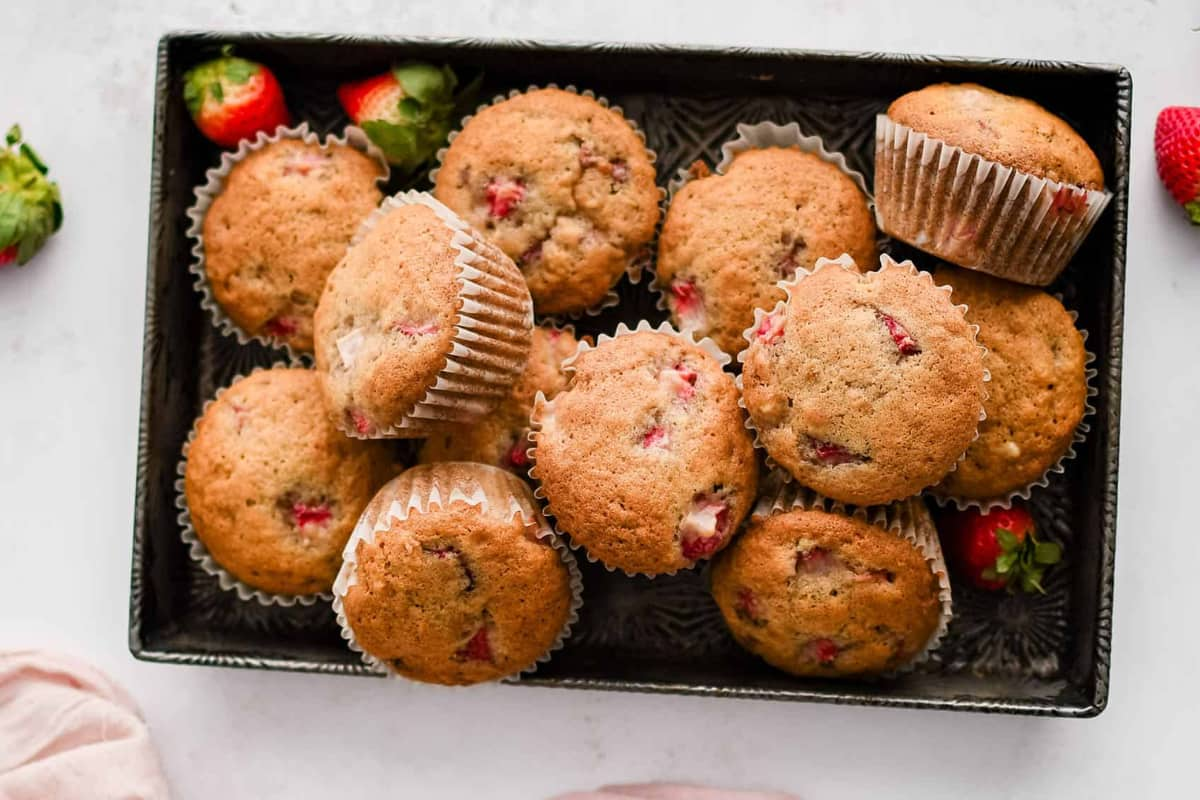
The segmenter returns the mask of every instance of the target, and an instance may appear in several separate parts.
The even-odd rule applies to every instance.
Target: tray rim
[[[588,678],[547,678],[535,676],[507,682],[517,685],[701,696],[786,700],[882,707],[901,707],[1078,718],[1097,717],[1108,705],[1114,592],[1122,361],[1132,95],[1132,75],[1126,67],[1113,63],[864,51],[819,50],[702,44],[377,35],[180,29],[164,33],[157,43],[147,261],[131,574],[128,643],[132,657],[149,662],[247,668],[331,674],[369,675],[360,665],[248,656],[226,651],[208,654],[150,649],[143,642],[141,609],[144,592],[144,554],[151,443],[148,438],[153,342],[157,321],[154,288],[159,267],[156,256],[163,239],[165,120],[169,83],[168,49],[173,41],[197,40],[408,47],[433,46],[466,50],[540,50],[706,56],[842,62],[867,61],[882,64],[923,64],[990,71],[1037,71],[1110,74],[1117,90],[1114,126],[1112,288],[1109,298],[1111,319],[1106,371],[1100,377],[1109,403],[1106,417],[1097,421],[1097,433],[1108,441],[1103,476],[1104,488],[1100,513],[1102,537],[1099,558],[1095,639],[1092,649],[1091,695],[1084,704],[1043,703],[999,698],[941,698],[872,696],[856,692],[819,692],[803,689],[764,689]]]

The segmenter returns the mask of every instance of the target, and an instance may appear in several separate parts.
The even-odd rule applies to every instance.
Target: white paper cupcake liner
[[[1111,199],[1111,192],[1090,190],[1031,175],[971,153],[900,124],[883,114],[876,117],[875,191],[878,227],[893,236],[956,264],[1016,282],[1041,286],[1053,282],[1071,259]]]
[[[536,530],[536,537],[553,547],[567,570],[571,597],[567,620],[555,641],[535,662],[502,679],[508,681],[518,680],[521,674],[530,674],[562,647],[577,622],[582,602],[583,582],[575,557],[529,497],[529,489],[518,477],[501,469],[478,464],[459,463],[469,469],[469,474],[457,477],[450,486],[443,485],[444,476],[438,475],[448,464],[413,467],[381,488],[360,518],[344,549],[343,564],[333,585],[332,606],[344,639],[351,650],[360,654],[363,662],[374,672],[398,678],[404,678],[382,661],[364,650],[357,642],[344,610],[344,598],[349,588],[357,583],[357,547],[360,542],[373,543],[380,532],[388,530],[394,521],[405,521],[413,512],[424,513],[461,501],[486,512],[496,507],[521,516],[527,528]]]
[[[818,259],[812,270],[798,269],[793,278],[779,282],[778,286],[786,293],[786,299],[777,302],[772,309],[756,309],[753,324],[742,333],[749,345],[738,353],[736,360],[743,367],[756,331],[765,316],[782,313],[792,298],[793,291],[802,280],[824,268],[848,268],[856,265],[849,255],[844,254],[836,259]],[[790,480],[794,480],[793,476],[773,459],[762,440],[760,434],[745,404],[743,372],[739,370],[736,379],[739,396],[738,403],[745,413],[745,426],[752,433],[755,448],[762,451],[768,468],[776,470]],[[940,286],[935,283],[931,273],[917,268],[911,261],[897,262],[885,253],[880,255],[880,269],[887,267],[897,267],[904,268],[921,278],[933,288],[950,296],[952,292],[951,286]],[[992,379],[986,367],[983,371],[984,394],[979,415],[979,424],[986,419],[987,384]],[[971,443],[979,438],[978,425],[969,445],[958,458],[947,474],[953,473],[965,458]],[[988,351],[978,339],[979,326],[968,323],[978,347],[985,358]],[[969,308],[964,304],[956,304],[956,308],[965,316]],[[869,278],[879,270],[861,274]],[[932,487],[924,487],[923,491]]]
[[[1097,413],[1090,400],[1099,394],[1095,384],[1097,370],[1091,366],[1097,357],[1086,346],[1089,331],[1079,328],[1085,347],[1085,372],[1086,394],[1084,412],[1073,434],[1071,443],[1061,457],[1036,480],[1001,497],[988,499],[967,498],[939,493],[936,486],[929,490],[929,495],[940,507],[953,506],[960,510],[974,508],[986,513],[993,509],[1009,509],[1016,500],[1029,500],[1034,489],[1047,487],[1053,475],[1064,473],[1068,462],[1077,457],[1075,446],[1084,443],[1091,428],[1087,418]],[[1078,312],[1067,310],[1073,321],[1078,321]],[[1061,303],[1062,298],[1056,295]]]
[[[574,85],[558,86],[555,82],[542,85],[531,84],[523,90],[513,88],[506,93],[494,96],[491,101],[479,105],[474,114],[464,116],[456,129],[449,134],[446,147],[440,148],[436,154],[436,164],[429,174],[429,181],[434,186],[449,147],[475,115],[492,106],[526,93],[543,89],[558,89],[592,99],[602,106],[620,115],[642,142],[651,165],[657,164],[657,153],[646,144],[646,136],[638,124],[626,116],[620,106],[614,105],[604,96],[595,94],[591,89],[580,90]],[[650,270],[655,250],[658,227],[661,225],[663,204],[667,192],[658,187],[660,212],[655,236],[645,245],[644,253],[635,254],[626,269],[626,275],[632,284],[639,284],[644,273]],[[602,300],[584,310],[575,312],[538,315],[552,321],[577,321],[586,317],[593,317],[618,304],[620,300],[614,284]]]
[[[230,388],[245,378],[264,370],[294,368],[297,364],[280,361],[266,367],[257,367],[247,374],[236,374],[227,386],[219,388],[212,397],[204,403],[200,414],[194,422],[182,450],[182,455],[176,466],[177,478],[174,483],[175,497],[174,504],[178,511],[176,518],[181,530],[181,539],[187,547],[189,556],[206,573],[216,578],[221,589],[235,592],[240,600],[253,601],[265,606],[277,605],[287,607],[295,605],[310,606],[319,599],[328,600],[332,595],[328,592],[305,595],[291,595],[266,592],[242,582],[216,562],[196,532],[187,502],[185,488],[185,476],[189,451],[197,433],[197,425],[212,404]]]
[[[420,438],[448,425],[471,424],[489,411],[505,396],[526,365],[533,319],[532,303],[527,286],[515,264],[452,211],[428,194],[411,190],[386,198],[378,209],[365,220],[350,244],[353,249],[383,217],[397,207],[419,205],[431,209],[453,234],[451,245],[457,252],[460,307],[455,325],[456,332],[445,364],[422,398],[396,420],[365,435],[348,425],[344,414],[337,415],[338,428],[353,438]],[[356,328],[337,342],[343,364],[353,359],[351,348],[342,345],[360,332]],[[525,351],[517,356],[496,345],[523,341]],[[511,334],[511,340],[501,339],[497,333]]]
[[[271,135],[262,130],[252,139],[243,139],[236,150],[223,152],[218,166],[205,171],[206,182],[193,190],[195,201],[185,212],[190,222],[186,235],[194,241],[191,249],[192,261],[188,268],[194,279],[193,286],[201,296],[201,305],[209,314],[213,324],[223,335],[234,337],[241,344],[256,341],[268,347],[285,351],[292,361],[298,361],[302,355],[281,339],[264,335],[251,335],[236,324],[221,307],[213,294],[206,268],[203,230],[205,217],[213,201],[223,190],[230,171],[250,154],[285,139],[299,140],[309,144],[320,144],[324,150],[337,146],[348,146],[366,154],[379,163],[383,171],[376,183],[381,187],[385,186],[390,176],[390,168],[380,149],[372,143],[363,130],[354,126],[347,126],[341,136],[328,135],[323,142],[320,136],[309,129],[307,121],[293,127],[279,126]]]
[[[654,332],[672,336],[698,348],[714,358],[722,368],[731,362],[731,357],[719,348],[714,341],[706,337],[698,340],[693,332],[677,330],[665,321],[656,326],[642,319],[632,330],[624,323],[619,323],[613,334],[600,334],[595,344],[581,339],[575,353],[563,360],[562,365],[564,372],[573,373],[575,363],[580,355],[619,337],[635,333]],[[537,447],[537,438],[541,431],[544,420],[553,416],[555,400],[546,398],[539,390],[531,415],[529,439],[532,445],[526,452],[531,466],[527,474],[535,484],[534,496],[543,502],[543,510],[547,517],[554,518],[554,512],[537,473],[536,451]],[[679,569],[656,573],[634,572],[611,566],[591,554],[584,546],[573,539],[570,534],[559,529],[556,520],[554,530],[564,537],[572,550],[582,551],[589,563],[598,563],[609,572],[619,571],[630,577],[640,576],[653,578],[663,575],[675,575]],[[571,381],[559,396],[571,390],[574,378],[572,374]]]
[[[936,528],[927,509],[919,495],[887,505],[865,508],[839,503],[808,489],[782,481],[785,476],[776,473],[780,488],[761,497],[751,515],[751,519],[758,519],[798,509],[815,510],[852,517],[897,534],[909,542],[922,553],[938,583],[938,594],[940,606],[937,626],[922,650],[908,662],[885,676],[892,676],[905,673],[930,660],[943,640],[953,616],[953,604],[949,571],[945,562]]]
[[[812,154],[836,167],[851,179],[867,199],[868,207],[873,217],[876,211],[874,198],[864,175],[850,167],[843,154],[827,149],[822,137],[803,133],[798,123],[792,122],[782,125],[769,121],[762,121],[754,124],[737,123],[737,136],[721,145],[722,158],[714,168],[714,175],[723,175],[738,155],[749,150],[772,148],[796,148],[802,152]],[[663,223],[669,211],[669,204],[681,188],[693,179],[689,167],[679,169],[668,184],[667,199],[662,215]],[[668,294],[669,288],[661,284],[655,271],[648,287],[656,294],[656,308],[669,314]],[[881,252],[888,238],[879,230],[876,237],[876,251]]]

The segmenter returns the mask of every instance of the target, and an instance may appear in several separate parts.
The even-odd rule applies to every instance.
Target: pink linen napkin
[[[0,799],[5,800],[99,800],[167,800],[168,791],[149,732],[133,700],[121,688],[96,669],[63,655],[32,651],[0,652]]]

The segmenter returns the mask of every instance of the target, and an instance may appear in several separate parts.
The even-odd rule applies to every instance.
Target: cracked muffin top
[[[521,94],[479,111],[450,143],[437,175],[435,196],[479,230],[516,262],[526,277],[536,310],[544,314],[577,313],[598,304],[634,261],[644,258],[660,214],[654,166],[641,138],[621,115],[591,98],[558,89],[538,89]]]
[[[741,645],[774,666],[798,676],[835,676],[871,674],[895,670],[919,656],[937,630],[941,609],[938,579],[922,551],[899,533],[855,517],[818,508],[795,508],[768,515],[754,514],[743,533],[715,560],[712,571],[712,594],[732,634]],[[915,512],[930,527],[927,511],[912,499]]]
[[[328,275],[344,254],[357,228],[382,199],[377,182],[386,172],[380,162],[349,146],[334,144],[328,146],[285,138],[254,151],[233,166],[205,216],[203,226],[205,270],[215,299],[234,323],[248,334],[274,340],[306,353],[313,351],[313,313]]]
[[[909,93],[892,102],[886,115],[896,122],[974,154],[1036,176],[1093,190],[1104,189],[1104,177],[1098,158],[1085,141],[1069,124],[1034,101],[1001,93],[976,84],[958,84],[940,83]]]
[[[360,647],[402,676],[421,681],[454,685],[470,684],[501,678],[530,667],[556,643],[568,622],[572,603],[571,577],[560,553],[547,540],[552,535],[527,485],[510,473],[481,464],[441,463],[412,468],[381,489],[364,514],[358,530],[375,532],[373,536],[356,539],[353,573],[342,600],[346,621]]]
[[[935,274],[935,282],[953,287],[953,299],[968,306],[966,321],[979,326],[978,340],[988,349],[983,361],[991,376],[984,405],[987,417],[980,425],[979,438],[972,442],[963,461],[935,490],[940,495],[980,500],[1001,498],[1034,482],[1064,456],[1084,415],[1087,399],[1086,354],[1084,341],[1070,314],[1056,298],[1040,290],[993,278],[981,273],[940,265]]]
[[[691,179],[672,199],[658,244],[657,274],[675,325],[713,338],[724,351],[734,356],[747,345],[742,333],[753,324],[755,308],[769,309],[785,297],[777,282],[794,277],[797,269],[811,269],[819,258],[835,258],[847,252],[859,265],[875,261],[875,228],[865,196],[850,176],[833,164],[795,148],[772,147],[739,152],[725,173]]]
[[[243,583],[272,594],[305,595],[329,590],[341,562],[341,552],[358,518],[376,488],[393,474],[389,449],[379,443],[347,439],[330,423],[313,370],[276,368],[257,372],[236,382],[211,403],[196,424],[196,434],[189,449],[184,480],[185,496],[195,532],[218,564]]]
[[[529,359],[523,373],[510,392],[497,407],[477,423],[459,426],[432,434],[425,442],[419,454],[419,462],[464,461],[488,464],[505,468],[523,477],[527,475],[530,463],[527,452],[532,445],[528,437],[530,430],[530,416],[539,390],[550,400],[566,387],[568,379],[561,362],[576,351],[579,342],[570,330],[545,325],[534,328]]]
[[[475,265],[488,273],[478,281],[486,284],[488,292],[468,300],[471,314],[490,323],[471,328],[471,352],[457,341],[465,312],[454,231],[428,206],[416,204],[394,206],[381,215],[330,274],[315,317],[316,365],[336,423],[348,434],[371,438],[382,435],[426,436],[432,426],[411,418],[414,408],[436,384],[451,354],[460,368],[453,390],[454,401],[482,415],[508,390],[527,356],[531,326],[528,295],[511,261],[490,246],[477,247]],[[490,379],[506,368],[507,382],[498,385]]]
[[[726,545],[753,504],[757,483],[757,466],[732,377],[711,354],[679,336],[655,331],[641,331],[617,336],[581,353],[574,363],[571,385],[554,399],[535,408],[535,474],[560,529],[605,565],[631,573],[658,574],[692,566]]]
[[[844,262],[821,262],[816,271],[791,284],[789,300],[779,309],[762,316],[743,355],[743,398],[763,448],[799,482],[837,501],[859,505],[881,504],[910,496],[940,481],[955,465],[976,434],[985,395],[983,355],[961,309],[952,303],[948,289],[935,286],[929,275],[886,259],[881,269],[863,275]]]

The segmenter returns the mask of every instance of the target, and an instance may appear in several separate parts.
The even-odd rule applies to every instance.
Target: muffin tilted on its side
[[[886,114],[877,116],[875,189],[879,226],[890,235],[961,266],[1027,284],[1045,285],[1054,281],[1076,251],[1109,201],[1099,160],[1081,136],[1063,120],[1031,100],[1006,95],[978,85],[942,83],[906,94],[892,103]]]
[[[387,178],[387,168],[359,130],[350,128],[347,139],[358,146],[331,139],[323,144],[304,127],[291,131],[282,128],[271,141],[261,134],[258,143],[245,142],[237,154],[225,154],[222,168],[228,170],[222,179],[219,170],[210,170],[208,184],[197,189],[197,204],[189,212],[194,224],[189,233],[200,241],[196,251],[201,259],[201,289],[209,291],[221,310],[244,334],[306,353],[313,350],[313,315],[328,274],[341,259],[356,230],[383,198],[378,184]]]
[[[329,277],[315,317],[316,366],[337,423],[350,437],[423,437],[447,425],[473,422],[493,408],[509,391],[527,364],[533,313],[528,291],[514,264],[432,197],[414,191],[392,197],[365,224],[362,232]]]
[[[389,450],[380,443],[349,440],[330,424],[314,371],[304,369],[276,368],[256,372],[235,382],[207,406],[186,449],[182,486],[185,503],[185,529],[189,523],[200,543],[218,567],[246,585],[268,595],[305,596],[329,591],[341,561],[341,552],[357,519],[376,489],[393,474]]]
[[[736,641],[775,667],[802,677],[860,676],[890,672],[909,666],[935,647],[951,617],[950,587],[936,532],[923,504],[916,497],[874,512],[854,514],[807,491],[791,489],[761,500],[743,534],[713,562],[712,594]]]
[[[908,497],[940,481],[952,469],[976,435],[985,397],[983,354],[960,306],[953,305],[948,288],[935,286],[929,273],[921,273],[909,262],[898,264],[884,255],[880,269],[860,275],[849,259],[821,260],[814,271],[782,285],[789,298],[769,313],[756,311],[757,324],[745,332],[750,345],[741,353],[743,400],[761,445],[772,459],[804,485],[840,502],[872,506]]]
[[[586,95],[551,88],[530,90],[478,111],[452,140],[436,172],[435,196],[483,233],[517,263],[526,278],[539,314],[580,313],[603,303],[621,276],[644,256],[659,217],[659,191],[656,186],[654,163],[642,137],[621,114]]]
[[[420,451],[419,460],[423,463],[446,461],[469,461],[499,466],[523,476],[527,475],[530,464],[527,453],[532,444],[529,439],[531,414],[536,396],[540,392],[549,400],[568,385],[568,378],[562,367],[562,361],[576,352],[578,342],[571,330],[543,325],[534,327],[530,355],[525,370],[510,392],[495,409],[478,422],[437,432],[428,438]]]
[[[675,195],[668,209],[658,246],[657,278],[676,327],[712,337],[725,352],[735,356],[746,344],[741,332],[752,324],[755,308],[769,309],[785,296],[776,284],[795,275],[797,269],[811,269],[819,258],[835,258],[847,252],[858,264],[871,264],[875,258],[875,229],[865,195],[845,171],[816,155],[796,148],[769,147],[738,152],[724,173],[690,179]]]
[[[601,336],[596,348],[581,344],[579,355],[566,365],[572,374],[570,386],[550,402],[540,398],[533,412],[535,477],[561,532],[609,568],[654,576],[689,567],[726,546],[752,505],[757,485],[757,466],[732,377],[721,369],[726,357],[708,340],[698,344],[664,324],[657,330],[644,323],[635,332],[619,325],[615,337]]]
[[[1028,491],[1069,455],[1087,408],[1088,372],[1084,339],[1071,315],[1056,298],[1040,290],[1003,281],[975,272],[941,265],[934,274],[935,282],[952,287],[954,299],[968,305],[967,321],[979,327],[979,341],[988,350],[983,361],[991,376],[979,438],[970,445],[963,461],[934,490],[937,495],[984,506],[1006,504],[1016,495],[1028,497]]]
[[[506,677],[530,668],[564,640],[577,616],[581,585],[573,557],[545,522],[529,489],[518,477],[497,468],[478,464],[447,462],[412,468],[383,487],[364,512],[345,551],[345,560],[334,587],[334,609],[348,641],[375,668],[419,681],[455,685],[472,684]]]

